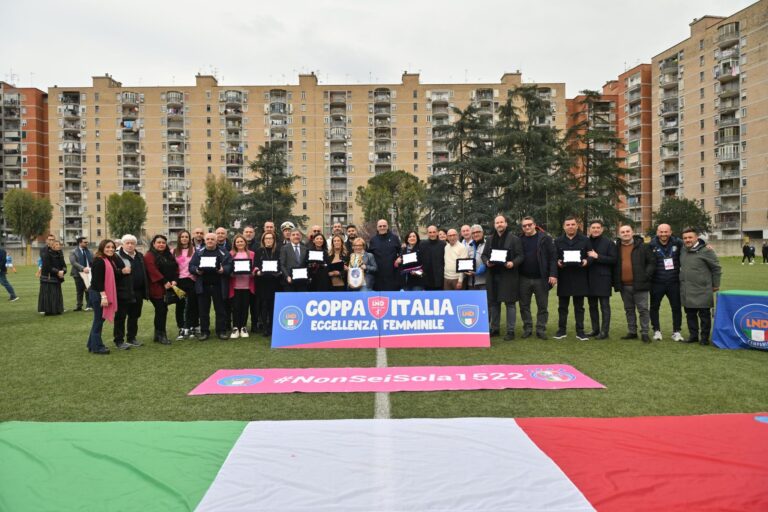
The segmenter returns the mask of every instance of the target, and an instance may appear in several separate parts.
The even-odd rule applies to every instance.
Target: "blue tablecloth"
[[[712,340],[717,347],[730,349],[753,348],[768,350],[768,292],[736,290],[731,290],[718,293],[713,335]]]

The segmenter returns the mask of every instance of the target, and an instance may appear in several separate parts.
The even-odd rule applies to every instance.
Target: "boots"
[[[170,345],[171,341],[168,339],[165,331],[155,331],[153,341],[159,343],[166,345]]]

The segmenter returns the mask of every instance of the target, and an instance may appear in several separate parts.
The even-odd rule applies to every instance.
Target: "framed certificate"
[[[200,263],[199,268],[204,269],[216,269],[216,262],[217,258],[214,256],[204,256],[200,258]]]
[[[234,268],[233,272],[236,274],[246,274],[251,272],[251,261],[246,259],[234,259]]]
[[[323,251],[313,250],[309,250],[308,253],[308,261],[311,262],[320,262],[320,263],[324,262],[325,253]]]
[[[328,271],[334,271],[343,272],[344,270],[344,262],[342,261],[338,261],[340,262],[330,263],[327,267]]]
[[[264,272],[278,272],[278,261],[276,260],[262,260],[262,266],[261,271]]]
[[[415,252],[408,253],[402,255],[402,262],[403,266],[415,265],[418,264],[418,253],[417,251]]]
[[[582,260],[581,255],[581,250],[563,250],[563,264],[581,264]]]
[[[490,262],[497,263],[507,263],[507,257],[508,251],[503,249],[492,249],[490,257]]]
[[[304,280],[308,279],[308,271],[306,267],[302,268],[293,268],[292,271],[292,275],[291,273],[292,280]]]
[[[475,258],[460,258],[456,260],[456,272],[466,272],[475,270]]]

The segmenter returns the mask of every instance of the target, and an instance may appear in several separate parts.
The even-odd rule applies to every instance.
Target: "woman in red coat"
[[[177,284],[179,272],[178,265],[175,258],[167,245],[167,238],[162,235],[155,235],[151,242],[151,246],[145,255],[144,259],[149,285],[149,296],[155,310],[154,325],[154,341],[167,345],[171,343],[166,334],[166,325],[168,306],[165,300],[165,292]]]

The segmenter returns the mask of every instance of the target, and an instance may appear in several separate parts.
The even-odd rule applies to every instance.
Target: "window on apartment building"
[[[705,96],[705,90],[704,88],[700,88],[700,97],[702,100]]]
[[[418,110],[418,104],[419,103],[415,102],[413,104],[413,110],[416,111]]]
[[[747,108],[745,107],[744,106],[741,110],[741,118],[745,118],[747,115]]]
[[[97,159],[95,160],[98,164],[100,161],[100,156],[98,153],[95,158]]]
[[[705,139],[704,135],[700,135],[700,145],[704,145],[704,139]]]
[[[102,229],[98,229],[96,230],[97,238],[101,238],[102,235],[101,234]]]
[[[742,187],[747,187],[747,178],[742,178]]]
[[[703,103],[701,104],[700,105],[700,114],[704,114],[705,106]]]
[[[702,183],[700,185],[700,193],[705,193],[705,185],[706,184]]]
[[[96,167],[95,169],[96,175],[100,175],[100,167]]]
[[[704,66],[705,62],[705,58],[704,55],[700,55],[699,62],[700,66]]]
[[[307,185],[307,178],[302,176],[301,181],[302,186],[306,187]]]
[[[417,90],[413,90],[412,93],[412,97],[414,98],[418,98],[418,92]]]
[[[209,152],[206,156],[207,156],[207,161],[210,162],[212,161],[212,156]]]
[[[207,117],[206,119],[206,123],[207,125],[211,125],[211,117]]]
[[[413,140],[413,146],[414,148],[418,147],[418,140]]]
[[[704,49],[704,40],[702,39],[700,40],[699,41],[699,49],[702,50]]]
[[[706,72],[702,71],[699,73],[699,77],[700,83],[703,83],[704,81],[705,73]]]
[[[210,150],[212,149],[212,142],[208,141],[207,144],[207,149]]]
[[[95,93],[94,94],[94,98],[95,102],[98,102],[99,100],[99,93],[97,92]]]
[[[99,212],[101,211],[101,204],[97,204],[96,207],[96,211]]]
[[[415,115],[413,117],[413,122],[416,123],[418,122],[418,117],[419,116]]]
[[[306,91],[301,91],[301,98],[302,100],[306,100]]]
[[[96,187],[99,188],[100,188],[101,184],[101,180],[95,180]],[[100,192],[97,192],[97,199],[101,198],[100,197]]]
[[[418,164],[414,164],[413,168],[413,172],[416,173],[418,173]]]
[[[95,144],[95,149],[96,151],[100,151],[100,143],[98,142],[96,143]]]
[[[206,132],[207,137],[211,137],[211,129],[207,129]]]
[[[98,138],[99,138],[100,134],[100,130],[95,130],[95,137]]]
[[[306,124],[306,116],[301,116],[301,124]]]
[[[700,153],[700,161],[704,161],[705,159],[705,153],[706,152],[702,151]]]
[[[414,152],[413,155],[414,160],[418,160],[418,152]]]
[[[211,106],[210,104],[206,104],[206,112],[211,112]]]
[[[307,153],[302,153],[301,156],[302,161],[306,161],[307,159]]]
[[[302,190],[302,197],[307,197],[307,192],[306,190]]]
[[[302,208],[303,210],[307,210],[307,203],[305,202],[302,203]]]
[[[95,113],[99,113],[99,106],[97,105],[95,106],[94,107],[94,111]]]
[[[300,110],[302,111],[306,111],[306,104],[304,103],[303,102],[300,106]]]
[[[705,127],[705,123],[704,119],[701,119],[700,122],[700,129],[704,129]]]
[[[391,128],[391,135],[393,138],[397,136],[397,128],[393,128],[395,127]]]
[[[702,167],[700,169],[700,177],[704,177],[705,169],[706,168]]]
[[[418,135],[418,127],[414,127],[413,130],[413,135],[416,136]]]

